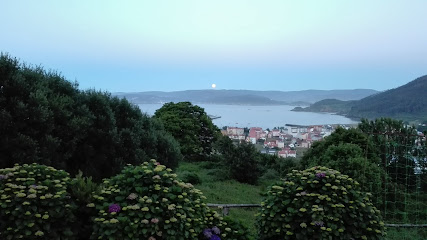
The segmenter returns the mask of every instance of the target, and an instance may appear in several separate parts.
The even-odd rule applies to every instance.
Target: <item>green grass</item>
[[[207,203],[218,203],[227,204],[225,203],[240,204],[246,203],[259,204],[262,200],[261,192],[261,187],[257,186],[252,186],[247,184],[243,184],[230,180],[220,182],[212,182],[204,183],[196,185],[196,188],[200,189],[204,194],[207,199]],[[240,208],[238,209],[230,209],[229,216],[233,219],[238,220],[246,227],[250,230],[250,234],[254,237],[256,233],[256,231],[254,227],[255,223],[255,215],[258,210],[257,208],[245,209]]]
[[[412,229],[410,228],[388,228],[387,233],[387,240],[423,240],[427,239],[427,229],[425,228]]]
[[[258,185],[252,185],[240,183],[234,180],[217,180],[218,175],[224,174],[221,169],[215,168],[206,168],[206,162],[196,163],[187,163],[185,162],[180,164],[176,172],[179,178],[181,173],[186,172],[193,172],[198,174],[201,180],[201,184],[196,184],[195,187],[201,190],[209,203],[234,203],[232,204],[248,203],[259,204],[262,200],[261,194],[266,191],[266,189],[269,183],[261,183]]]
[[[221,181],[217,179],[226,174],[219,168],[211,163],[202,162],[198,163],[190,163],[184,162],[175,170],[179,177],[181,173],[188,172],[194,172],[198,174],[201,180],[201,183],[195,185],[196,188],[201,190],[206,198],[206,203],[231,204],[240,204],[247,203],[258,204],[262,201],[262,197],[261,193],[265,192],[268,183],[262,183],[256,186],[247,184],[243,184],[233,180],[225,180]],[[256,230],[255,227],[255,215],[259,209],[230,209],[229,215],[232,219],[240,221],[243,225],[249,229],[251,236],[255,239]]]
[[[203,193],[209,203],[224,203],[222,204],[230,203],[237,204],[248,203],[259,204],[261,201],[261,191],[260,187],[248,185],[249,184],[242,184],[232,180],[230,180],[219,182],[213,182],[203,183],[203,179],[201,184],[196,185],[196,188],[200,189]]]

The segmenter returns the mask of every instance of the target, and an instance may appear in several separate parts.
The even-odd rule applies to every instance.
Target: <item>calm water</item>
[[[293,106],[282,105],[280,106],[252,106],[230,105],[202,104],[196,104],[199,106],[204,108],[208,115],[221,116],[221,118],[212,121],[219,127],[227,126],[248,127],[255,127],[270,128],[283,126],[286,124],[313,125],[334,124],[353,124],[358,122],[342,116],[325,113],[295,112],[289,111],[295,107]],[[144,112],[152,116],[156,110],[160,108],[163,104],[139,104],[140,109]]]

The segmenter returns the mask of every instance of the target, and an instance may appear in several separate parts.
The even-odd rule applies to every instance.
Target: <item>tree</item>
[[[358,127],[361,131],[370,136],[370,137],[379,150],[378,154],[381,160],[381,165],[387,172],[390,178],[390,180],[403,185],[410,189],[414,189],[416,184],[416,177],[414,172],[416,165],[417,154],[418,153],[415,143],[418,137],[415,127],[405,125],[402,121],[389,118],[380,118],[372,121],[363,118]]]
[[[213,147],[219,155],[229,156],[235,151],[235,147],[232,140],[227,136],[220,135],[215,142]]]
[[[296,158],[290,157],[283,158],[276,155],[264,154],[260,154],[260,161],[258,164],[261,173],[263,178],[266,180],[272,180],[276,181],[279,177],[280,178],[287,176],[285,175],[291,172],[292,170],[297,169],[297,165],[298,161],[297,162]]]
[[[343,128],[339,127],[332,134],[321,141],[314,142],[311,148],[306,152],[301,160],[301,167],[304,169],[310,166],[311,162],[323,155],[328,147],[333,145],[336,146],[343,143],[347,143],[354,144],[360,147],[363,151],[363,157],[366,157],[371,162],[376,164],[380,164],[380,159],[378,156],[378,151],[373,142],[366,134],[359,129],[352,128],[347,130]]]
[[[193,105],[189,102],[183,102],[175,103],[171,102],[165,104],[155,112],[154,117],[163,123],[167,131],[180,143],[181,151],[185,158],[189,160],[198,160],[209,155],[212,151],[212,146],[219,134],[219,129],[213,124],[211,119],[207,115],[203,108],[196,105]]]
[[[214,145],[215,152],[210,159],[215,159],[219,164],[219,166],[222,170],[222,174],[221,172],[222,179],[233,179],[240,182],[245,183],[254,184],[257,182],[263,168],[262,164],[262,155],[258,152],[253,144],[248,143],[244,142],[235,144],[229,137],[225,136],[220,136]]]
[[[370,138],[364,133],[358,129],[349,129],[337,128],[335,132],[321,141],[315,142],[310,149],[306,152],[301,160],[301,168],[304,169],[315,166],[324,166],[336,169],[342,173],[348,175],[358,181],[361,185],[364,191],[372,192],[379,203],[381,203],[381,191],[383,187],[382,183],[385,176],[383,169],[379,165],[380,161],[375,146]]]
[[[130,104],[127,100],[114,97],[107,93],[92,90],[82,91],[77,88],[77,83],[71,83],[55,72],[48,72],[39,67],[34,68],[19,63],[19,61],[1,53],[0,63],[0,168],[11,167],[15,163],[30,163],[34,162],[48,165],[65,170],[73,175],[80,170],[86,175],[90,175],[97,180],[117,174],[126,163],[138,164],[155,157],[162,163],[170,167],[175,167],[182,158],[177,142],[164,129],[161,123],[142,113],[137,106]]]
[[[225,161],[229,171],[231,177],[236,180],[243,183],[256,184],[258,180],[260,172],[259,169],[258,164],[260,161],[260,153],[256,149],[253,144],[243,142],[236,147],[228,156],[225,156]]]
[[[423,131],[425,132],[421,135],[420,135],[416,142],[416,145],[415,154],[417,157],[417,172],[420,176],[420,188],[421,188],[423,192],[427,192],[427,142],[426,138],[427,134],[427,131]]]

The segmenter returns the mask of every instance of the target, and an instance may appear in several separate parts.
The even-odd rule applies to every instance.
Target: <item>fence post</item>
[[[223,207],[222,211],[222,215],[225,216],[227,216],[229,213],[229,207]]]

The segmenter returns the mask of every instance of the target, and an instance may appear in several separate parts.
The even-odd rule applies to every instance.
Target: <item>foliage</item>
[[[329,136],[325,138],[321,141],[314,142],[310,150],[306,152],[301,160],[301,164],[303,168],[309,166],[309,162],[313,159],[318,157],[322,155],[325,150],[330,146],[333,145],[337,146],[341,143],[347,143],[354,144],[360,147],[364,152],[364,153],[369,160],[374,163],[380,163],[380,159],[378,156],[378,151],[376,147],[372,141],[366,133],[357,128],[346,129],[339,127]]]
[[[257,223],[260,239],[266,240],[281,239],[383,239],[385,234],[384,224],[381,220],[380,213],[372,204],[367,193],[360,192],[357,181],[332,169],[324,167],[314,167],[303,171],[296,170],[288,174],[286,178],[269,188],[265,201],[262,204],[262,208]]]
[[[272,184],[281,178],[285,177],[291,171],[298,168],[298,160],[292,157],[283,158],[275,155],[265,154],[261,154],[261,159],[258,165],[260,169],[261,175],[259,181],[265,184],[270,185]]]
[[[0,192],[1,196],[0,203],[1,208],[0,215],[0,233],[1,239],[16,239],[20,238],[29,239],[76,239],[71,227],[75,219],[73,212],[75,207],[67,191],[70,181],[69,175],[66,172],[42,165],[33,164],[29,165],[26,164],[22,165],[16,165],[11,168],[0,169]]]
[[[235,150],[235,145],[234,145],[232,140],[227,136],[220,135],[214,143],[213,147],[215,151],[215,153],[217,153],[220,155],[224,156],[228,156],[234,152]]]
[[[372,121],[363,118],[358,127],[365,133],[371,135],[371,138],[374,144],[379,147],[379,155],[381,159],[381,166],[388,172],[390,179],[399,184],[403,184],[409,189],[413,189],[416,184],[416,178],[414,170],[416,163],[414,154],[410,155],[407,153],[418,153],[415,151],[415,143],[417,138],[415,126],[407,126],[401,121],[388,118],[380,118]],[[425,161],[422,157],[417,159],[419,163],[424,163]]]
[[[352,104],[356,101],[345,101],[334,99],[325,99],[317,102],[309,106],[304,108],[302,107],[296,107],[291,111],[304,112],[323,112],[342,113],[346,113],[350,111]]]
[[[390,228],[387,232],[387,240],[400,240],[404,239],[419,240],[423,240],[427,239],[427,229],[425,228]]]
[[[348,129],[338,128],[335,132],[321,141],[315,142],[310,149],[306,152],[301,160],[301,167],[306,168],[320,165],[336,169],[344,174],[348,175],[358,181],[361,185],[363,191],[372,192],[379,203],[382,196],[381,191],[384,187],[382,183],[385,176],[384,170],[379,166],[380,160],[377,149],[368,135],[357,129]]]
[[[294,108],[293,111],[331,112],[342,114],[348,117],[360,119],[363,118],[373,119],[383,117],[390,117],[409,120],[425,120],[427,116],[427,98],[425,93],[427,90],[427,74],[414,80],[400,87],[379,93],[354,101],[342,101],[334,99],[325,99],[317,102],[306,108],[298,107]]]
[[[84,91],[79,90],[76,83],[71,83],[56,72],[49,72],[39,67],[30,67],[7,55],[1,54],[0,59],[0,136],[0,168],[10,167],[17,163],[36,163],[48,165],[59,169],[63,169],[73,175],[77,174],[80,169],[87,176],[92,176],[97,180],[114,175],[127,163],[134,164],[139,164],[152,158],[159,158],[169,167],[175,167],[182,158],[178,144],[164,129],[161,123],[141,113],[140,109],[126,100],[113,97],[109,94],[92,90]]]
[[[166,239],[170,240],[179,239],[203,239],[203,229],[217,227],[221,230],[221,239],[242,239],[227,236],[235,231],[230,228],[221,219],[218,214],[210,210],[203,201],[203,194],[191,185],[178,181],[175,174],[171,173],[171,170],[153,160],[136,167],[128,166],[118,175],[104,182],[105,187],[100,195],[94,196],[98,213],[95,219],[93,239]]]
[[[421,120],[421,124],[420,122],[417,127],[417,131],[422,132],[427,132],[427,120],[423,120],[422,122]]]
[[[97,213],[93,207],[88,207],[89,204],[93,202],[93,195],[100,193],[100,185],[92,180],[92,177],[84,177],[81,171],[79,171],[75,178],[72,179],[70,184],[69,191],[72,198],[74,200],[78,207],[75,211],[76,218],[78,219],[77,223],[78,227],[77,236],[78,234],[78,239],[84,240],[89,239],[92,233],[93,224],[92,217]]]
[[[227,223],[226,226],[231,229],[233,229],[233,231],[229,231],[227,235],[227,239],[239,239],[246,240],[250,239],[249,230],[248,228],[243,225],[240,221],[229,217],[224,217],[223,221],[226,223]]]
[[[386,220],[393,222],[415,223],[422,219],[426,219],[425,211],[419,210],[425,208],[425,201],[420,200],[421,196],[425,195],[425,185],[426,171],[427,163],[425,141],[418,135],[414,126],[410,126],[401,121],[387,118],[381,118],[373,121],[363,119],[359,126],[363,132],[370,135],[372,140],[378,147],[382,167],[387,173],[387,177],[383,181],[387,183],[384,188],[384,197],[386,202],[381,208]],[[415,199],[411,196],[417,196]]]
[[[261,175],[264,181],[274,180],[274,181],[288,173],[291,170],[297,168],[297,163],[294,158],[282,158],[274,155],[262,154],[258,152],[254,145],[245,142],[235,145],[229,137],[225,136],[221,136],[215,143],[214,147],[217,152],[216,156],[218,156],[223,166],[229,174],[231,178],[243,183],[255,184]],[[222,175],[227,176],[223,172]],[[274,179],[267,179],[272,177]]]
[[[201,182],[201,180],[197,173],[191,172],[183,172],[180,177],[183,182],[185,182],[193,184],[200,184]]]
[[[297,161],[295,158],[291,157],[283,158],[276,155],[262,154],[261,155],[261,159],[259,163],[258,164],[262,173],[266,173],[268,172],[272,173],[271,169],[272,170],[274,170],[277,174],[276,180],[279,178],[283,177],[292,170],[297,168],[298,166]]]
[[[229,155],[224,155],[226,165],[230,174],[231,178],[243,183],[256,184],[258,180],[260,172],[259,169],[258,162],[260,162],[260,153],[256,149],[253,144],[248,143],[244,143],[238,144]]]
[[[183,102],[175,103],[171,102],[165,104],[155,112],[154,117],[160,120],[164,124],[165,128],[180,144],[182,154],[189,160],[197,160],[208,155],[212,152],[212,146],[219,134],[219,130],[213,123],[204,110],[204,109],[196,105],[193,105],[189,102]]]
[[[96,194],[100,192],[100,185],[92,180],[92,177],[84,177],[82,172],[80,170],[79,172],[73,180],[72,178],[70,185],[70,192],[73,198],[80,202],[86,203],[86,204],[90,203],[93,199],[92,198],[94,193]]]
[[[252,185],[240,183],[234,180],[217,180],[218,176],[213,176],[213,169],[215,174],[226,173],[223,169],[222,173],[213,162],[184,162],[179,165],[176,171],[179,177],[183,173],[188,171],[197,172],[201,179],[201,184],[197,184],[196,188],[201,190],[206,198],[206,202],[211,203],[223,204],[227,203],[244,204],[259,204],[262,199],[261,193],[263,193],[268,186],[263,182],[259,185]],[[245,240],[251,240],[256,239],[256,232],[254,226],[256,209],[252,208],[240,208],[236,209],[232,208],[229,213],[229,217],[241,223],[249,231],[245,232],[250,236]]]

